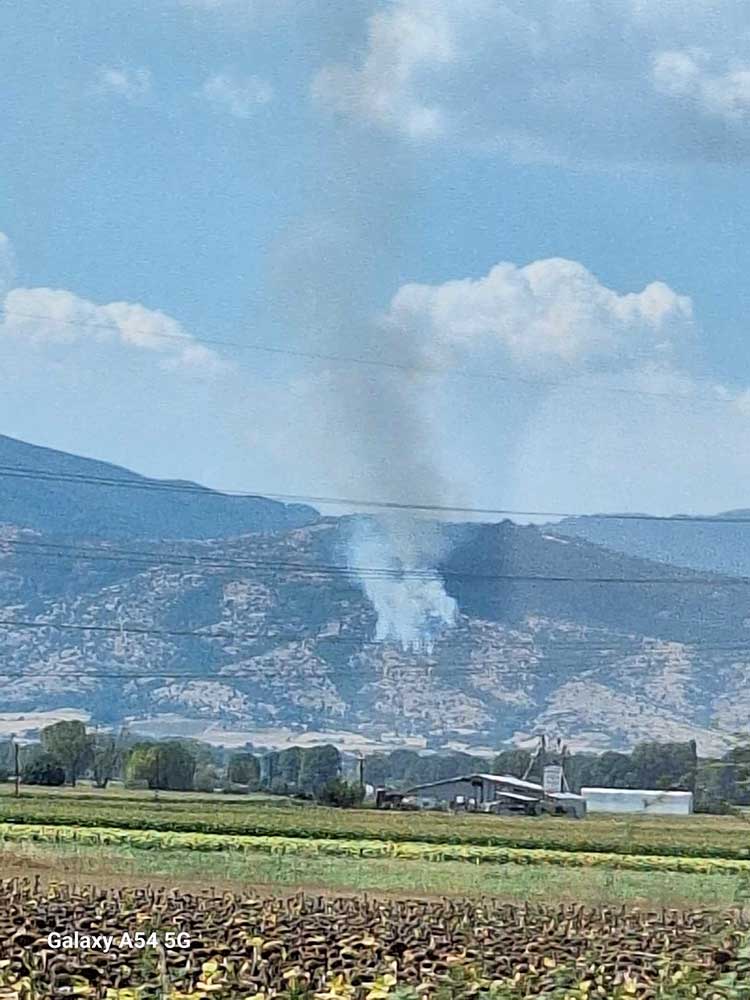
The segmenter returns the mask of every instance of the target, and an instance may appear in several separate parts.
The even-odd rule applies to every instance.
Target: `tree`
[[[94,783],[97,788],[105,789],[117,772],[121,764],[121,750],[115,738],[109,734],[95,735],[92,750],[92,768]]]
[[[299,773],[299,787],[301,791],[317,795],[328,782],[339,777],[341,768],[341,757],[337,748],[331,745],[325,745],[306,749],[302,753],[302,761]]]
[[[340,778],[334,778],[326,783],[320,790],[317,797],[321,803],[334,806],[346,808],[357,806],[363,801],[364,791],[358,782],[348,782]]]
[[[733,807],[732,803],[737,800],[737,792],[735,767],[725,760],[709,759],[700,762],[696,780],[696,790],[694,807],[696,812],[720,814],[725,814],[732,811]]]
[[[265,759],[266,769],[262,786],[276,793],[284,794],[300,790],[300,770],[303,755],[306,751],[299,747],[295,746],[267,754]]]
[[[207,793],[215,791],[217,780],[217,775],[213,765],[203,763],[196,766],[193,782],[193,787],[195,791],[203,792]]]
[[[76,780],[89,764],[91,760],[93,741],[91,736],[87,733],[84,723],[76,720],[58,722],[41,730],[41,741],[44,749],[57,758],[64,768],[68,780],[72,786],[76,786]]]
[[[492,763],[492,772],[495,774],[503,774],[513,776],[522,779],[531,760],[531,754],[529,750],[518,748],[512,749],[504,750],[497,754]]]
[[[256,790],[260,781],[260,767],[258,759],[253,753],[241,752],[232,755],[229,760],[227,776],[230,783],[250,786],[251,790]]]
[[[677,789],[695,791],[696,773],[698,764],[695,740],[683,743],[675,742],[662,743],[654,742],[644,742],[637,744],[631,755],[631,767],[635,786],[644,788]]]
[[[50,786],[59,786],[65,783],[65,770],[57,759],[49,751],[42,750],[30,758],[21,769],[21,779],[24,784]]]
[[[130,751],[126,765],[126,782],[130,784],[145,781],[150,789],[179,790],[183,791],[192,790],[196,766],[195,758],[187,747],[180,741],[166,741],[162,743],[142,743],[134,745]]]

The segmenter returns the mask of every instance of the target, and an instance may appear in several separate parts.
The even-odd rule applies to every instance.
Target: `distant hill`
[[[544,730],[563,734],[574,747],[625,748],[642,739],[696,739],[703,753],[719,748],[726,733],[746,728],[750,705],[750,656],[746,655],[749,621],[747,588],[717,576],[648,562],[542,529],[511,524],[450,526],[451,548],[439,569],[460,610],[457,624],[426,652],[411,652],[375,639],[375,613],[358,579],[325,569],[340,562],[351,519],[327,517],[292,530],[201,540],[166,539],[130,546],[86,533],[66,539],[71,549],[45,550],[60,537],[5,524],[0,532],[0,725],[18,727],[17,716],[61,709],[88,712],[94,721],[116,725],[129,718],[138,731],[208,735],[218,742],[264,741],[270,733],[310,731],[348,733],[347,739],[423,739],[433,746],[491,747]],[[83,623],[85,630],[52,627]]]
[[[263,498],[230,496],[194,484],[149,479],[119,466],[29,444],[0,434],[0,521],[55,535],[107,538],[178,539],[203,539],[233,536],[254,532],[280,532],[316,522],[319,515],[314,509],[301,505],[287,505]]]
[[[679,516],[659,521],[644,519],[605,517],[595,515],[567,518],[547,529],[557,535],[579,537],[629,555],[686,567],[741,576],[750,576],[750,522],[750,510],[734,510],[715,515],[716,519],[694,522]],[[733,525],[732,519],[740,522]]]

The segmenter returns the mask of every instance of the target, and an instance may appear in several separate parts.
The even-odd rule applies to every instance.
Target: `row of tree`
[[[134,739],[124,732],[119,735],[90,733],[81,721],[62,721],[42,729],[39,743],[22,747],[20,777],[24,784],[50,785],[75,784],[81,777],[90,777],[96,787],[105,788],[112,779],[121,779],[127,786],[163,790],[212,792],[217,788],[236,792],[265,790],[273,793],[311,797],[336,804],[351,805],[362,799],[359,785],[342,780],[342,756],[335,746],[294,747],[260,756],[246,750],[227,755],[223,751],[196,740],[178,739],[159,741]],[[7,778],[13,762],[7,753],[9,766],[0,770],[0,778]]]

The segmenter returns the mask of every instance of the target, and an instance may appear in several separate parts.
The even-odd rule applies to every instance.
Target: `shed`
[[[584,787],[580,790],[588,812],[627,813],[663,815],[690,815],[693,811],[693,793],[686,791],[673,791],[597,788]]]

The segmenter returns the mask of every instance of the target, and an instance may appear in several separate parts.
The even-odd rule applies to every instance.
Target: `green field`
[[[187,885],[195,889],[226,883],[236,890],[252,887],[294,891],[305,887],[327,892],[382,893],[405,895],[430,895],[493,896],[516,902],[578,902],[589,905],[620,904],[644,904],[656,907],[728,907],[742,900],[743,885],[734,875],[565,869],[548,865],[531,866],[508,864],[501,867],[478,867],[459,862],[436,863],[404,860],[305,857],[231,852],[209,853],[181,850],[166,852],[72,844],[49,845],[18,843],[0,849],[0,870],[4,873],[41,874],[48,879],[80,882],[155,883]]]
[[[203,795],[160,792],[156,802],[153,793],[39,790],[12,799],[8,785],[0,799],[0,823],[60,825],[266,837],[316,838],[354,840],[362,838],[392,842],[420,841],[435,844],[458,844],[554,851],[646,855],[691,858],[750,859],[750,822],[741,817],[650,817],[592,816],[582,820],[548,817],[451,816],[438,813],[381,812],[370,809],[343,810],[244,796]]]

